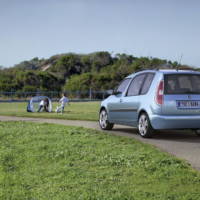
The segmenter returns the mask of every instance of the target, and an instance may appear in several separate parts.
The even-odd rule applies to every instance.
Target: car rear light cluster
[[[163,80],[161,81],[160,82],[157,89],[156,94],[156,103],[160,105],[164,104],[163,103],[164,88],[164,81]]]

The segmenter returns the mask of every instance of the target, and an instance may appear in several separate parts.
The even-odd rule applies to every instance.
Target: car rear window
[[[200,94],[200,75],[190,74],[170,74],[164,76],[164,80],[165,86],[164,84],[165,89],[164,93],[167,94]]]

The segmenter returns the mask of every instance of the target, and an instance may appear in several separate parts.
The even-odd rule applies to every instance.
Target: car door
[[[109,114],[109,121],[115,123],[116,123],[120,120],[119,119],[123,118],[120,105],[121,105],[121,101],[122,97],[124,94],[131,80],[131,78],[126,78],[121,82],[117,88],[114,93],[116,93],[110,97],[107,107]]]
[[[129,86],[125,95],[121,98],[120,105],[121,103],[120,107],[123,112],[123,118],[120,119],[124,124],[136,126],[137,122],[138,115],[137,112],[140,105],[139,96],[146,77],[147,75],[147,73],[143,73],[134,77]]]

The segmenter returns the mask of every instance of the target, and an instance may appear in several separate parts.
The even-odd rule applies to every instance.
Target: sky
[[[179,61],[183,64],[200,67],[200,0],[98,0],[0,0],[0,65],[6,67],[12,66],[25,60],[29,60],[35,57],[46,58],[56,54],[72,52],[84,54],[99,51],[107,51],[113,54],[122,53],[130,54],[137,57],[145,56],[150,57],[155,57],[175,61]]]

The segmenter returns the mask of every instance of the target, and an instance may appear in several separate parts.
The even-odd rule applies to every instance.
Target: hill
[[[55,55],[47,59],[34,58],[28,61],[24,61],[10,68],[4,69],[0,68],[0,92],[11,91],[23,92],[48,91],[60,91],[64,90],[77,91],[83,91],[91,89],[98,90],[104,90],[114,88],[123,78],[129,74],[142,69],[163,68],[176,68],[179,63],[157,58],[140,57],[140,58],[125,54],[117,54],[113,57],[109,52],[104,51],[100,52],[96,52],[89,54],[80,54],[70,53]],[[181,65],[180,68],[187,68],[192,69],[192,67]]]

